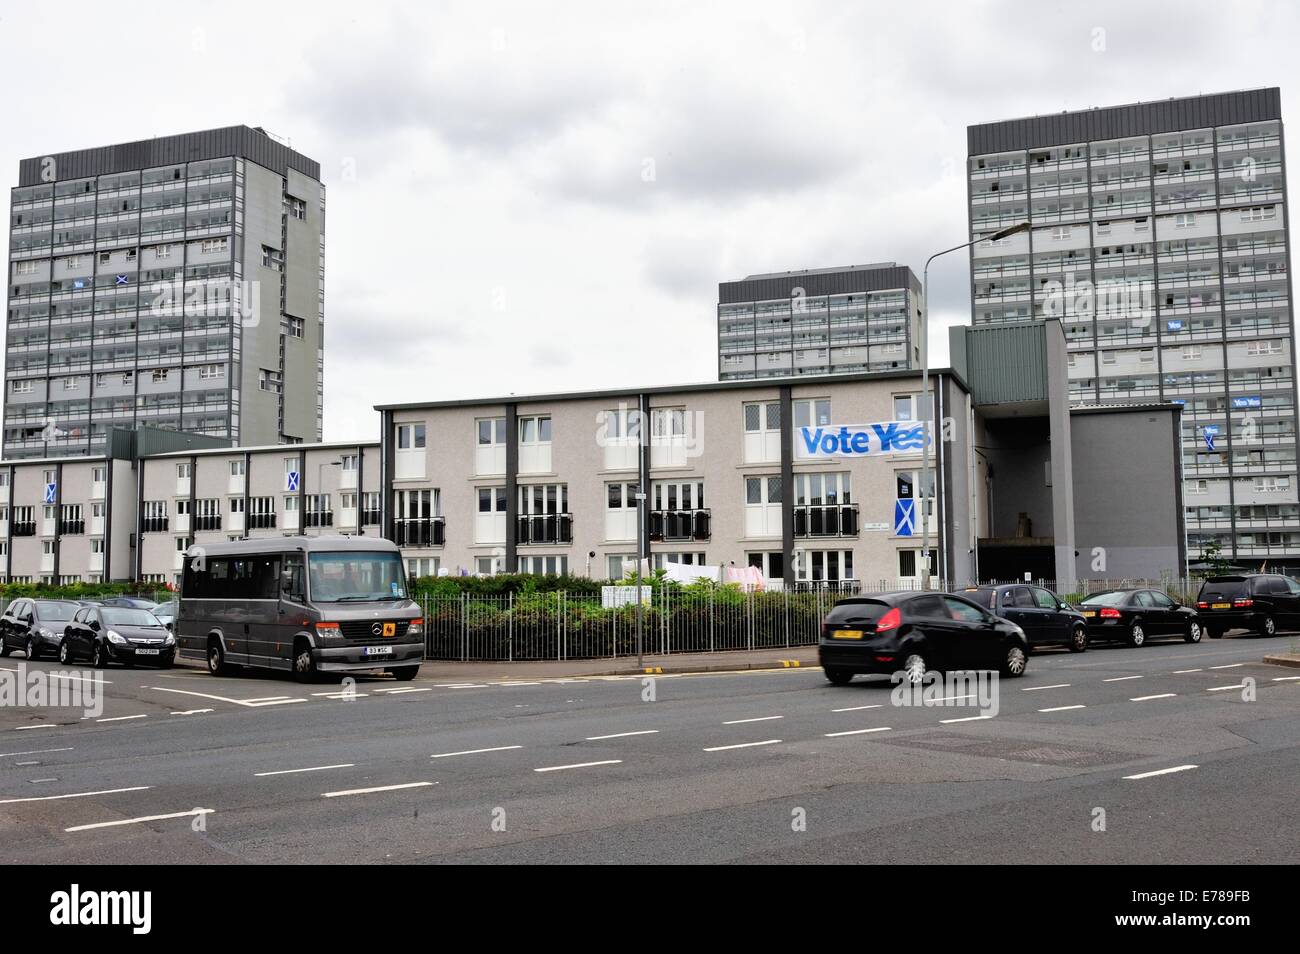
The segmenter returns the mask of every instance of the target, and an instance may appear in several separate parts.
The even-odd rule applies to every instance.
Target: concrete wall
[[[1074,518],[1077,529],[1077,577],[1088,579],[1157,578],[1163,574],[1184,575],[1186,553],[1183,526],[1183,500],[1179,470],[1178,415],[1177,410],[1120,409],[1074,413],[1071,424],[1074,468]]]

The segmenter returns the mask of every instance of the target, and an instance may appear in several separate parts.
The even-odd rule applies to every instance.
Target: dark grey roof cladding
[[[391,410],[458,407],[473,407],[486,405],[524,404],[624,397],[633,397],[639,394],[662,395],[701,392],[774,389],[781,386],[836,385],[921,377],[919,368],[887,371],[812,375],[719,381],[691,384],[512,395],[482,398],[441,400],[383,404],[375,405],[377,411]],[[950,367],[930,368],[930,375],[950,377],[965,390],[969,390],[961,373]]]
[[[808,296],[907,289],[920,293],[920,282],[910,268],[902,265],[876,268],[849,268],[838,270],[795,271],[771,277],[751,278],[719,284],[719,303],[724,304],[753,301],[767,301],[791,298],[796,289],[803,289],[802,294]]]
[[[192,161],[232,156],[240,156],[282,175],[292,169],[320,181],[320,164],[276,141],[263,131],[246,126],[233,126],[37,157],[20,160],[19,186],[41,185],[43,162],[53,157],[57,182]]]
[[[968,155],[978,155],[1174,131],[1281,119],[1280,88],[1273,87],[1059,113],[968,126]]]

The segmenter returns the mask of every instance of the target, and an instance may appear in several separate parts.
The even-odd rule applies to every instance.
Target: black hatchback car
[[[35,660],[48,653],[52,656],[57,652],[66,625],[81,606],[78,602],[69,600],[35,599],[20,598],[11,602],[0,619],[0,656],[8,656],[12,651],[23,650],[29,660]]]
[[[1205,633],[1211,638],[1218,638],[1231,629],[1244,628],[1264,636],[1274,636],[1278,630],[1300,628],[1300,583],[1279,574],[1251,574],[1212,577],[1203,582],[1197,600],[1197,609],[1200,614]]]
[[[1055,645],[1065,646],[1072,652],[1084,652],[1088,645],[1088,630],[1086,618],[1057,595],[1044,588],[1027,584],[1010,584],[1006,585],[990,585],[968,588],[961,595],[1020,627],[1032,647]]]
[[[1099,592],[1082,599],[1075,607],[1087,618],[1090,638],[1095,641],[1122,641],[1133,647],[1142,646],[1151,639],[1177,636],[1190,643],[1199,643],[1203,631],[1198,612],[1195,608],[1180,604],[1159,590],[1134,588]]]
[[[135,608],[97,605],[88,605],[80,608],[66,627],[59,648],[59,661],[65,665],[79,659],[89,659],[94,666],[101,668],[113,660],[130,666],[139,663],[169,668],[175,660],[176,644],[174,635],[149,611]]]
[[[1029,648],[1023,629],[961,596],[943,593],[907,591],[857,596],[838,601],[824,619],[819,641],[819,659],[828,680],[835,685],[847,684],[855,674],[905,672],[909,681],[916,684],[931,670],[996,670],[1005,676],[1018,677],[1025,672]]]

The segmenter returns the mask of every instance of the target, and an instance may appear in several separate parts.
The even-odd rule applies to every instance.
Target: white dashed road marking
[[[487,753],[520,749],[523,746],[517,745],[503,746],[470,750],[465,750],[431,755],[431,758],[444,758],[467,755]]]
[[[725,725],[734,725],[761,722],[782,719],[781,715],[761,717],[726,721],[721,724]]]
[[[1133,775],[1123,777],[1127,780],[1137,780],[1199,768],[1197,765],[1189,764]]]
[[[598,736],[586,737],[585,741],[598,741],[625,737],[658,734],[659,730],[638,730]]]
[[[1131,698],[1130,701],[1135,702],[1149,701],[1152,700],[1175,697],[1176,693],[1166,693],[1162,694],[1150,695],[1147,696]]]
[[[563,770],[574,769],[607,765],[621,764],[622,760],[606,760],[554,766],[534,768],[534,773],[544,773]]]
[[[326,798],[331,798],[355,795],[367,794],[432,786],[437,783],[426,781],[416,782],[357,789],[345,790],[323,793],[321,797]]]
[[[886,731],[890,731],[892,727],[877,727],[872,728],[826,733],[824,737],[832,738],[836,737],[849,736],[881,732]]]
[[[704,748],[703,751],[708,752],[716,752],[777,744],[783,741],[779,739],[772,739],[761,741],[735,744]]]
[[[109,790],[105,790],[38,797],[29,797],[0,800],[0,804],[7,804],[31,802],[57,800],[105,795],[148,790],[151,786],[139,786]]]
[[[189,811],[149,816],[76,826],[65,828],[64,832],[73,832],[143,823],[211,814],[216,810],[204,808],[197,808]]]
[[[1055,707],[1039,709],[1038,712],[1043,713],[1048,713],[1086,708],[1086,706],[1082,704],[1078,704],[1076,705]]]
[[[254,777],[263,777],[302,773],[344,768],[355,767],[355,763],[341,763],[336,764],[312,767],[254,773]]]

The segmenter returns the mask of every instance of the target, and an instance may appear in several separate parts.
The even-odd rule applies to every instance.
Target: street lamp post
[[[981,241],[997,241],[1019,233],[1030,231],[1030,222],[1023,222],[988,235],[935,253],[927,259],[923,271],[922,298],[921,341],[922,383],[921,393],[923,425],[926,429],[926,439],[923,445],[923,458],[919,493],[919,515],[922,526],[922,589],[927,590],[931,589],[931,568],[929,546],[929,523],[926,511],[926,498],[927,486],[930,482],[930,448],[934,438],[934,416],[935,404],[930,393],[929,380],[928,336],[928,313],[929,297],[928,270],[934,259],[952,252],[967,248]]]
[[[642,559],[643,509],[647,494],[643,491],[638,491],[635,495],[637,510],[637,552],[635,556],[636,568],[635,573],[636,631],[636,641],[639,669],[643,668],[643,627],[642,576],[641,563]]]

